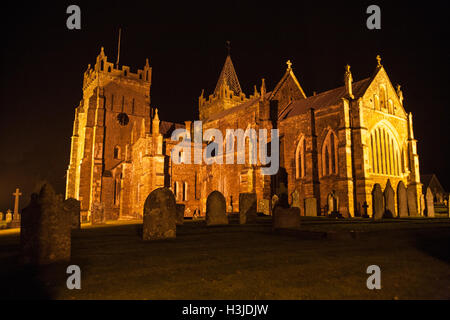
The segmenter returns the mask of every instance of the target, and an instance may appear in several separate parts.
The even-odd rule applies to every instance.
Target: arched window
[[[338,173],[338,169],[337,140],[336,136],[334,132],[330,130],[327,135],[323,143],[322,148],[321,156],[322,160],[321,163],[322,171],[322,176],[334,175]]]
[[[302,137],[299,142],[297,146],[295,155],[296,167],[296,178],[299,179],[305,177],[306,173],[306,165],[305,161],[306,149],[306,142],[304,137]]]
[[[121,150],[120,146],[115,146],[114,149],[114,155],[113,153],[114,159],[116,159],[120,160],[121,158]]]
[[[391,130],[388,126],[381,124],[383,125],[378,125],[370,132],[370,152],[371,172],[375,174],[398,176],[401,174],[403,167],[401,152],[395,135],[392,128]]]

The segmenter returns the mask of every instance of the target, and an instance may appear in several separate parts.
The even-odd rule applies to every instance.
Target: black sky
[[[436,173],[446,189],[450,190],[450,170],[448,163],[449,129],[449,55],[448,1],[416,3],[411,1],[381,2],[358,1],[353,3],[338,1],[249,2],[228,0],[201,2],[179,1],[90,1],[27,3],[16,2],[2,12],[2,50],[0,144],[0,212],[13,207],[12,191],[19,186],[24,192],[21,208],[27,203],[29,194],[40,180],[49,180],[60,193],[64,193],[66,170],[69,158],[74,109],[81,99],[82,75],[89,63],[93,65],[102,45],[110,61],[116,60],[118,27],[122,27],[122,41],[120,63],[131,67],[132,71],[143,67],[147,56],[153,69],[151,93],[152,105],[159,108],[161,119],[179,121],[197,118],[197,100],[202,88],[209,95],[213,90],[226,56],[225,41],[230,40],[232,44],[231,55],[243,90],[248,94],[252,93],[254,84],[260,85],[261,78],[265,78],[269,91],[279,81],[286,68],[285,61],[291,59],[294,71],[307,95],[343,85],[344,64],[350,63],[354,81],[370,76],[376,65],[375,56],[379,53],[393,84],[401,83],[405,98],[404,105],[407,112],[412,112],[420,159],[421,173]],[[82,30],[67,30],[66,25],[66,7],[75,3],[81,7]],[[379,4],[382,14],[382,30],[366,29],[366,8],[371,4]]]

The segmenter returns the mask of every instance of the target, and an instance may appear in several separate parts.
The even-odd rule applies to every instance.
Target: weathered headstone
[[[292,194],[291,193],[292,200],[291,207],[296,207],[300,208],[301,205],[300,200],[300,195],[296,188]]]
[[[91,224],[94,225],[105,224],[106,222],[106,218],[105,216],[103,203],[99,202],[94,202],[92,203],[91,218]]]
[[[71,225],[68,213],[64,210],[62,201],[54,192],[53,188],[49,184],[45,184],[41,189],[39,195],[33,194],[29,205],[22,210],[21,229],[21,245],[22,255],[24,263],[42,265],[58,262],[66,262],[70,260],[71,252]]]
[[[272,196],[271,203],[271,211],[273,215],[273,213],[275,208],[279,201],[279,198],[277,194],[275,194]]]
[[[12,221],[12,212],[9,208],[6,213],[5,219],[7,223],[8,222]]]
[[[80,201],[77,200],[73,198],[69,198],[65,200],[64,199],[63,205],[71,224],[71,228],[74,229],[80,229],[81,227],[80,212]]]
[[[417,194],[416,189],[413,185],[409,185],[407,188],[407,198],[408,210],[409,216],[416,216],[418,215],[417,200]]]
[[[427,188],[425,200],[426,204],[426,207],[427,217],[435,217],[434,204],[434,197],[432,192],[430,188]]]
[[[327,214],[330,214],[339,212],[339,200],[334,190],[332,192],[328,194],[327,199]]]
[[[274,229],[281,229],[300,228],[300,209],[296,207],[286,208],[280,206],[276,206],[274,212],[272,220],[272,225]]]
[[[409,216],[408,215],[407,194],[406,188],[403,182],[404,181],[400,181],[397,187],[397,199],[398,215],[400,218]]]
[[[424,194],[421,194],[420,197],[420,204],[419,215],[421,216],[425,216],[427,213],[425,201],[425,197]]]
[[[389,218],[396,217],[395,206],[395,193],[392,187],[389,179],[388,178],[384,192],[384,197],[385,209],[384,216],[382,217]]]
[[[239,208],[240,220],[240,224],[252,223],[256,222],[257,214],[257,198],[256,193],[240,193],[239,196]]]
[[[183,204],[176,204],[176,224],[179,225],[183,225],[184,221],[185,211],[185,205]]]
[[[266,199],[259,199],[258,202],[258,212],[260,212],[264,214],[265,215],[270,215],[270,200]]]
[[[305,206],[305,216],[317,216],[317,199],[315,198],[307,198],[304,200]]]
[[[175,198],[171,190],[167,188],[158,188],[151,192],[147,198],[144,205],[143,222],[143,240],[156,240],[176,237],[176,221],[177,211]]]
[[[381,186],[377,183],[376,183],[373,188],[372,193],[372,210],[373,208],[372,218],[375,220],[381,219],[383,217],[384,211],[384,200],[383,193],[381,189]]]
[[[226,214],[226,202],[224,196],[218,191],[212,191],[208,196],[206,206],[206,225],[217,225],[228,224],[228,218]]]

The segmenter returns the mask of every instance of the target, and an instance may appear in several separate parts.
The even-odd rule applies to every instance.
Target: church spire
[[[214,93],[216,95],[220,92],[220,88],[225,84],[229,87],[229,89],[233,91],[236,96],[240,95],[242,91],[229,53],[230,51],[230,45],[228,40],[227,43],[228,54],[225,63],[219,77]]]

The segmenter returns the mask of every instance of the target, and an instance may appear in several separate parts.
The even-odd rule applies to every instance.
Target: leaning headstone
[[[11,221],[12,221],[12,213],[10,209],[8,209],[6,213],[5,219],[7,223]]]
[[[42,265],[58,262],[66,262],[70,260],[71,250],[71,225],[68,213],[64,210],[62,202],[59,197],[55,195],[53,188],[49,185],[45,184],[40,191],[39,195],[33,194],[29,205],[22,210],[21,229],[21,250],[24,263]]]
[[[99,202],[94,202],[92,203],[91,218],[91,224],[94,225],[105,224],[106,222],[106,218],[105,216],[103,203]]]
[[[257,212],[257,198],[256,193],[240,193],[239,196],[239,208],[240,224],[252,223],[256,222]]]
[[[413,185],[409,185],[407,188],[407,198],[408,210],[409,216],[416,216],[418,215],[417,200],[417,196],[416,189]]]
[[[305,204],[305,216],[317,216],[317,199],[315,198],[308,198],[304,200]]]
[[[384,213],[384,200],[383,193],[381,189],[381,186],[377,183],[376,183],[373,188],[372,193],[372,206],[373,212],[372,217],[374,220],[378,220],[382,218]]]
[[[179,225],[183,225],[184,221],[185,211],[185,205],[183,204],[176,204],[176,224]]]
[[[384,191],[384,199],[385,207],[384,218],[391,218],[396,217],[395,206],[395,193],[391,185],[390,180],[388,180]]]
[[[407,193],[406,188],[403,182],[401,181],[400,181],[397,188],[397,199],[398,215],[400,218],[409,216],[408,215],[407,197]]]
[[[218,191],[212,191],[208,196],[206,206],[206,225],[219,225],[228,224],[228,218],[226,214],[226,204],[224,196]]]
[[[170,238],[176,238],[176,223],[177,211],[175,198],[171,190],[167,188],[158,188],[151,192],[147,198],[144,205],[143,222],[143,240],[154,240]]]
[[[434,204],[434,197],[430,188],[428,188],[427,187],[425,203],[426,201],[426,207],[427,217],[435,217]]]
[[[274,229],[283,229],[300,228],[300,209],[296,207],[286,208],[280,206],[276,206],[274,212],[272,220],[272,225]]]
[[[65,200],[64,199],[63,206],[64,204],[64,209],[68,214],[72,229],[80,229],[81,227],[80,212],[80,201],[77,200],[73,198],[69,198]]]

